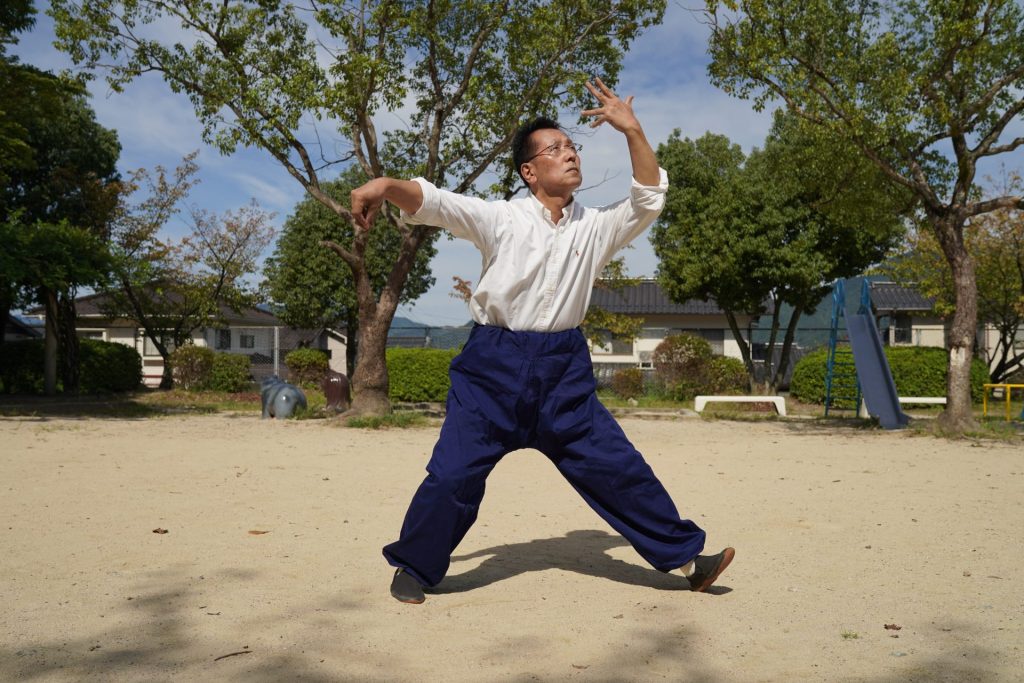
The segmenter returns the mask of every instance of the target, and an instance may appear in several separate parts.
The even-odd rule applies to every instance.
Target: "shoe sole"
[[[425,598],[415,598],[409,599],[400,597],[393,594],[391,595],[398,601],[405,604],[421,604],[425,602]]]
[[[707,578],[701,585],[691,589],[695,592],[703,592],[707,590],[727,568],[735,557],[735,550],[731,547],[727,547],[722,551],[723,557],[721,562],[714,573]]]

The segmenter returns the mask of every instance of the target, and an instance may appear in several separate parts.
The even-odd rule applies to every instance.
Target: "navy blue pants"
[[[585,339],[578,329],[555,333],[517,332],[493,326],[475,326],[463,351],[451,362],[447,413],[424,480],[416,492],[404,520],[399,539],[382,550],[390,565],[404,568],[424,586],[436,586],[448,571],[451,555],[477,517],[488,474],[506,453],[531,447],[544,453],[592,508],[658,570],[668,571],[685,565],[703,549],[705,534],[694,522],[681,519],[668,493],[596,396],[592,365]]]

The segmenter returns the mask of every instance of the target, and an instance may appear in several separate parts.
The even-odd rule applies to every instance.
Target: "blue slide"
[[[884,429],[901,429],[907,425],[909,418],[902,412],[895,386],[874,317],[871,313],[863,313],[847,314],[847,327],[863,398],[869,414],[877,418]]]

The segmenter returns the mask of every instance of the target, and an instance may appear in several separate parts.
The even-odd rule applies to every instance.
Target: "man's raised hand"
[[[632,108],[633,95],[623,100],[616,96],[614,92],[603,83],[600,78],[595,78],[593,83],[588,82],[584,84],[598,102],[599,107],[582,111],[583,117],[595,117],[590,125],[595,128],[606,122],[621,133],[641,128]]]

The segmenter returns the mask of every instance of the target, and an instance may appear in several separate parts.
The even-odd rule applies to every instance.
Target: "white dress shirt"
[[[442,190],[422,178],[415,179],[423,188],[423,203],[415,214],[401,213],[405,223],[442,227],[456,237],[470,240],[482,253],[482,270],[469,302],[471,316],[478,324],[498,326],[517,331],[555,332],[578,327],[586,314],[594,282],[614,255],[651,225],[662,210],[668,185],[667,173],[661,168],[659,186],[643,186],[633,180],[629,197],[608,206],[596,208],[584,207],[574,200],[563,210],[563,217],[557,224],[552,222],[550,212],[532,195],[507,201],[487,201]]]

